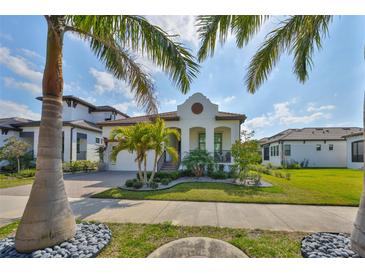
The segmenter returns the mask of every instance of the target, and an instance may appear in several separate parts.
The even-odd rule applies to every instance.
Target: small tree
[[[261,158],[260,154],[259,153],[259,144],[257,140],[249,140],[245,141],[237,140],[233,146],[232,147],[232,155],[234,158],[235,163],[234,164],[237,169],[239,177],[245,177],[248,172],[248,166],[251,164],[256,164],[260,162]]]
[[[111,133],[110,139],[119,143],[112,149],[111,156],[111,160],[115,161],[120,151],[126,150],[131,153],[136,153],[135,161],[137,162],[138,170],[139,177],[140,181],[147,183],[147,172],[146,168],[147,158],[147,153],[151,146],[150,141],[149,135],[151,131],[151,125],[143,122],[134,125],[134,126],[114,128]],[[144,170],[142,173],[142,162],[144,165]]]
[[[214,160],[212,156],[205,150],[201,150],[197,149],[192,151],[187,155],[184,158],[182,162],[183,165],[197,177],[199,177],[203,175],[205,170],[209,165],[213,165],[214,164]]]
[[[23,141],[19,140],[15,137],[14,136],[7,139],[6,138],[6,142],[4,145],[0,150],[0,158],[12,161],[10,160],[15,160],[17,163],[17,170],[19,173],[21,169],[20,162],[21,157],[25,156],[26,153],[30,146],[29,144]]]
[[[178,153],[174,147],[170,145],[170,137],[171,135],[175,136],[177,140],[180,140],[180,133],[176,129],[170,128],[166,128],[164,120],[158,118],[152,125],[150,134],[149,135],[150,141],[150,145],[151,149],[153,149],[155,153],[154,162],[152,173],[149,179],[149,183],[152,183],[154,178],[157,166],[157,161],[159,156],[165,151],[169,153],[175,163],[178,159]]]

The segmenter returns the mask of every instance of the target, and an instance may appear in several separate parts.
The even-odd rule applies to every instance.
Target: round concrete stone
[[[188,238],[184,238],[170,242],[164,245],[157,249],[148,256],[150,258],[199,258],[249,258],[246,254],[236,247],[228,243],[221,240],[214,239],[206,237],[190,237]]]

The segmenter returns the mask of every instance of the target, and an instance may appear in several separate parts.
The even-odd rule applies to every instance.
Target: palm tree
[[[111,140],[118,142],[118,144],[113,147],[110,157],[112,161],[116,161],[119,152],[126,150],[130,153],[136,153],[135,161],[137,162],[138,170],[138,174],[140,181],[147,182],[145,172],[145,170],[142,174],[142,165],[146,160],[146,154],[149,149],[150,145],[150,140],[145,136],[148,136],[150,132],[151,126],[146,123],[142,122],[134,125],[135,126],[121,127],[113,128],[110,137]]]
[[[141,65],[137,63],[131,52],[143,54],[163,70],[183,93],[187,92],[193,79],[196,75],[199,68],[189,50],[177,42],[163,30],[151,24],[141,16],[45,16],[48,25],[46,63],[43,76],[42,90],[43,94],[36,175],[32,190],[16,234],[15,245],[17,250],[21,252],[27,252],[51,246],[73,237],[75,233],[75,219],[70,208],[64,186],[62,168],[61,152],[62,134],[62,104],[63,82],[62,63],[63,39],[65,32],[73,32],[89,43],[91,49],[94,53],[105,65],[106,69],[118,79],[126,81],[135,95],[135,100],[139,106],[144,106],[147,112],[152,113],[157,111],[153,82]]]
[[[308,78],[308,72],[313,65],[312,58],[315,49],[320,49],[322,39],[326,37],[328,33],[328,26],[332,20],[332,16],[287,16],[280,21],[277,27],[270,32],[261,46],[251,59],[245,80],[247,89],[250,93],[255,93],[262,83],[267,79],[269,74],[275,66],[283,53],[288,53],[293,55],[294,63],[294,72],[300,82],[304,83]],[[199,16],[197,19],[198,30],[201,42],[201,47],[198,53],[199,62],[205,60],[209,54],[213,56],[217,39],[222,44],[225,42],[229,34],[234,34],[237,46],[242,49],[261,28],[263,24],[269,17],[267,16],[233,16]],[[360,256],[365,257],[365,176],[363,185],[364,185],[359,208],[351,237],[352,249],[357,252]],[[364,103],[364,129],[365,127],[365,101]]]
[[[175,163],[178,159],[178,154],[176,150],[170,143],[170,135],[174,136],[179,142],[180,138],[180,134],[177,129],[171,128],[166,128],[164,120],[157,118],[155,122],[152,126],[149,136],[151,143],[150,148],[154,150],[155,154],[154,157],[154,161],[152,173],[149,179],[149,183],[152,183],[156,172],[158,156],[159,158],[165,150],[171,157]]]

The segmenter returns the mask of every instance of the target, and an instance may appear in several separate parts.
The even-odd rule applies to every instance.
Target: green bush
[[[66,172],[89,171],[90,170],[97,170],[98,166],[98,162],[94,161],[86,160],[76,160],[78,161],[74,161],[67,163],[63,163],[63,171]]]
[[[15,173],[17,169],[15,165],[8,165],[1,167],[1,171],[3,171],[5,173]]]
[[[128,179],[127,181],[126,179],[125,186],[128,187],[133,187],[135,182],[139,182],[138,181],[137,179]]]
[[[133,187],[136,189],[142,188],[143,184],[143,183],[137,180],[133,182]]]
[[[172,181],[168,178],[164,178],[162,179],[161,180],[161,184],[166,185],[167,185]]]
[[[160,182],[162,179],[167,178],[171,181],[171,180],[175,180],[182,176],[181,175],[179,171],[175,171],[171,172],[157,172],[155,173],[153,181],[156,182]],[[147,178],[151,178],[150,177],[152,173],[153,172],[149,172],[151,171],[147,172]],[[139,178],[138,172],[137,174],[136,172],[136,177]]]
[[[289,180],[291,179],[291,174],[290,173],[286,173],[285,176],[286,179]]]
[[[212,172],[210,175],[211,178],[216,179],[227,179],[228,175],[226,172],[219,170]]]
[[[208,166],[214,164],[214,160],[212,156],[205,150],[201,150],[197,149],[198,150],[193,150],[187,155],[183,158],[182,162],[183,166],[194,174],[194,176],[198,177],[203,176]]]
[[[193,174],[190,170],[186,169],[184,170],[180,170],[179,174],[180,172],[180,177],[189,177],[193,176]]]
[[[152,182],[151,184],[150,182],[150,187],[153,189],[157,189],[158,187],[158,183],[154,182]]]
[[[21,177],[25,178],[34,177],[36,172],[36,169],[26,169],[22,170],[17,174]]]
[[[246,178],[245,179],[251,180],[255,182],[255,183],[259,183],[261,179],[261,177],[259,173],[255,171],[248,171],[246,175]]]

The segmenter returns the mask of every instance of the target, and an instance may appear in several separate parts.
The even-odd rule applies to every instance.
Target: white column
[[[208,127],[205,129],[206,137],[206,150],[213,155],[214,149],[214,127]]]
[[[184,127],[182,128],[181,129],[181,157],[183,158],[187,152],[188,153],[190,150],[190,129],[188,127]]]

